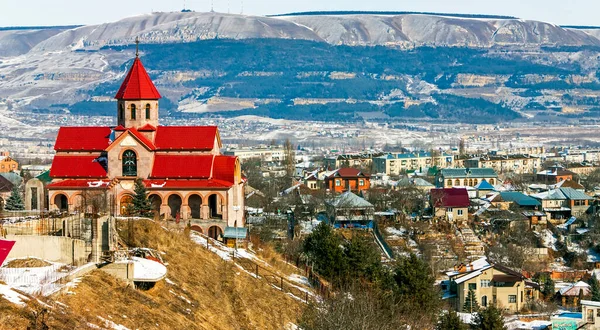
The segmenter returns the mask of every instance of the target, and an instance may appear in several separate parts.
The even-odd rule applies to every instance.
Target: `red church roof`
[[[107,178],[107,173],[100,163],[96,161],[97,156],[70,156],[58,155],[55,156],[51,166],[50,175],[51,178]]]
[[[153,180],[144,180],[144,183],[147,188],[151,190],[160,189],[196,189],[208,188],[210,189],[229,188],[234,184],[227,181],[210,179],[198,180],[184,180],[180,179],[174,180],[161,180],[155,179]]]
[[[136,57],[128,73],[114,99],[131,100],[157,100],[161,98],[161,96],[146,71],[140,59]]]
[[[102,181],[102,180],[98,181],[87,179],[69,179],[61,181],[52,183],[46,186],[49,189],[66,189],[71,188],[82,189],[86,188],[93,189],[107,189],[111,181],[106,180]]]
[[[223,180],[229,182],[235,182],[234,178],[236,167],[236,157],[232,156],[216,156],[213,165],[213,178],[216,179]]]
[[[138,131],[156,131],[156,127],[152,126],[154,125],[147,124],[143,126],[138,129]]]
[[[154,143],[155,143],[157,150],[197,150],[208,151],[212,150],[218,133],[216,126],[158,126]]]
[[[431,200],[434,207],[441,207],[445,208],[452,207],[469,207],[470,203],[468,193],[465,188],[440,188],[438,189],[431,189]]]
[[[171,179],[186,178],[207,179],[211,177],[214,155],[181,155],[155,154],[154,163],[150,178],[167,178]]]
[[[111,130],[109,127],[60,127],[54,148],[57,151],[103,151],[108,147]]]
[[[131,128],[127,130],[133,135],[141,142],[149,148],[147,149],[154,150],[155,150],[155,146],[153,142],[144,135],[134,128]]]

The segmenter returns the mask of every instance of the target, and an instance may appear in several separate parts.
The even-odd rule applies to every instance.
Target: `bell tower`
[[[158,127],[159,101],[161,96],[146,71],[139,57],[139,41],[136,37],[136,56],[133,63],[126,76],[119,90],[115,96],[117,100],[117,112],[118,124],[126,128],[134,128],[138,129],[149,126]]]

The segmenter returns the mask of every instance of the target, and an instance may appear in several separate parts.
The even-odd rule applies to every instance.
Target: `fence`
[[[304,302],[309,303],[312,296],[308,290],[301,288],[286,278],[258,264],[251,260],[236,254],[234,249],[232,252],[232,259],[247,272],[256,278],[264,281],[285,293],[289,293],[298,298],[302,299]],[[311,269],[307,274],[307,278],[312,286],[317,289],[317,293],[321,296],[329,296],[329,288],[321,282],[319,277],[313,273]],[[223,246],[221,243],[203,234],[197,233],[196,234],[202,237],[206,240],[207,244],[206,248],[209,249],[209,245],[219,246]]]
[[[392,250],[383,237],[379,229],[377,222],[374,222],[373,231],[374,234],[379,246],[380,246],[388,258],[392,259],[394,258],[394,254]]]
[[[0,281],[4,282],[8,285],[30,294],[40,294],[45,295],[54,292],[59,288],[59,284],[65,282],[69,274],[69,268],[62,265],[56,265],[54,264],[50,266],[33,268],[0,268]]]

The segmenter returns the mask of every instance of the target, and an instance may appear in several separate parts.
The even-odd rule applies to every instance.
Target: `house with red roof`
[[[91,195],[101,195],[112,204],[109,209],[114,216],[127,216],[134,196],[133,188],[136,179],[141,178],[148,191],[155,212],[166,218],[189,221],[193,229],[205,233],[214,238],[222,237],[226,232],[240,232],[226,229],[244,228],[244,186],[238,157],[221,155],[220,150],[222,146],[218,126],[159,126],[159,100],[161,96],[150,78],[137,54],[115,98],[117,102],[117,125],[113,127],[60,127],[54,149],[56,153],[50,171],[51,183],[47,186],[50,210],[75,211],[88,212],[86,200]]]
[[[434,217],[443,218],[453,222],[460,222],[468,220],[468,210],[470,203],[467,188],[437,188],[435,189],[431,189],[430,194],[430,204],[433,209],[433,213]]]
[[[348,191],[353,192],[357,194],[370,188],[370,175],[366,174],[359,170],[354,168],[339,168],[324,178],[325,188],[332,192],[341,193]]]

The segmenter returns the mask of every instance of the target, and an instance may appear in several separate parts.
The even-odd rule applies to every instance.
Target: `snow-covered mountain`
[[[334,45],[394,45],[408,47],[428,45],[433,46],[451,46],[490,47],[496,45],[516,45],[520,46],[561,45],[567,46],[600,45],[600,30],[570,29],[543,22],[517,19],[495,19],[463,18],[433,15],[415,14],[391,15],[306,15],[273,17],[251,16],[218,13],[184,12],[155,13],[126,18],[116,22],[79,27],[60,31],[56,29],[0,31],[0,57],[30,51],[25,45],[33,45],[32,51],[54,51],[68,49],[96,49],[106,45],[119,45],[132,43],[139,36],[141,43],[160,43],[189,42],[214,38],[229,39],[278,38],[324,41]]]
[[[346,79],[362,75],[368,79],[410,81],[435,88],[439,82],[458,89],[452,93],[486,96],[491,102],[511,104],[521,107],[534,101],[560,103],[560,97],[551,93],[538,95],[536,100],[517,95],[515,84],[546,84],[564,80],[581,87],[595,87],[600,81],[595,75],[600,66],[596,60],[596,47],[600,47],[600,29],[584,29],[566,28],[543,22],[499,17],[460,17],[449,15],[421,14],[351,14],[344,15],[305,14],[270,17],[198,12],[173,12],[169,13],[154,13],[131,17],[110,23],[69,28],[0,29],[0,100],[5,99],[15,110],[31,106],[43,108],[53,104],[71,104],[97,96],[87,92],[102,83],[115,83],[125,73],[123,63],[131,59],[131,48],[126,52],[102,47],[130,45],[138,38],[142,44],[179,44],[214,39],[278,39],[314,41],[331,45],[364,46],[383,46],[399,50],[423,46],[476,48],[500,58],[517,58],[528,63],[550,66],[565,66],[567,71],[551,75],[535,72],[524,77],[510,76],[514,73],[493,74],[480,70],[443,76],[444,72],[426,82],[418,75],[384,75],[385,70],[378,72],[360,72],[360,67],[353,72],[326,72],[327,68],[313,67],[311,72],[298,73],[298,77],[309,77],[317,74]],[[207,75],[220,76],[228,73],[207,71],[189,72],[177,67],[173,72],[161,72],[159,83],[175,101],[187,94],[199,92],[184,88],[180,82]],[[541,46],[589,46],[589,53],[552,51],[545,54]],[[382,101],[399,90],[380,90],[379,99],[365,101]],[[281,74],[274,72],[260,72],[240,72],[241,77],[251,75],[264,76]],[[488,90],[475,90],[479,88],[505,88],[507,96]],[[302,95],[297,102],[310,103],[316,100],[304,100]],[[428,95],[418,97],[426,102]],[[569,66],[573,63],[577,63],[575,70]],[[198,91],[209,87],[197,86]],[[462,87],[474,87],[468,90]]]

